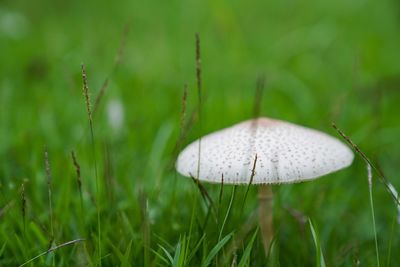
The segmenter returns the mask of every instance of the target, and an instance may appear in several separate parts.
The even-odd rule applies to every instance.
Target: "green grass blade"
[[[280,267],[280,263],[279,256],[280,253],[278,241],[278,235],[275,235],[271,242],[267,260],[268,260],[268,266],[279,267]]]
[[[131,249],[132,243],[133,240],[131,240],[122,258],[121,265],[121,267],[127,267],[131,266],[131,261],[130,263],[129,258],[131,253]]]
[[[196,252],[197,252],[205,237],[205,234],[204,234],[197,243],[196,245],[191,251],[187,258],[186,264],[190,263],[190,262],[194,256]]]
[[[168,258],[170,262],[171,266],[172,265],[174,264],[174,260],[170,253],[161,245],[159,243],[159,246],[163,251]]]
[[[182,248],[184,248],[184,244],[182,244],[182,239],[181,239],[178,244],[176,248],[175,254],[174,255],[173,262],[172,266],[175,267],[179,267],[181,262],[181,258],[183,253],[181,252],[183,251]]]
[[[376,227],[375,216],[373,200],[372,191],[372,174],[371,165],[367,163],[368,182],[369,188],[369,197],[371,210],[373,226],[374,238],[375,242],[376,258],[377,262],[377,266],[380,267],[379,251],[378,244]]]
[[[316,250],[316,266],[319,267],[326,267],[325,262],[322,250],[320,243],[319,233],[316,230],[310,218],[309,221],[310,228],[313,238]]]
[[[246,247],[246,248],[240,261],[238,267],[241,267],[250,266],[246,264],[248,263],[250,257],[251,251],[253,247],[254,242],[258,233],[258,228],[257,228],[252,237],[250,241]]]
[[[121,248],[119,248],[109,240],[107,240],[108,243],[111,248],[113,253],[120,262],[124,261],[123,260],[124,255],[120,249]]]
[[[156,255],[156,257],[163,261],[166,265],[170,265],[171,263],[167,260],[169,259],[167,259],[155,250],[153,249],[150,250]]]
[[[222,240],[221,239],[223,233],[224,227],[229,216],[232,206],[235,197],[236,189],[236,184],[233,188],[232,192],[231,197],[227,211],[222,224],[220,231],[218,240]]]
[[[201,266],[203,267],[207,267],[215,257],[218,253],[230,239],[233,235],[233,233],[230,233],[217,243],[214,247],[210,252],[204,261]]]
[[[0,257],[3,255],[5,248],[7,244],[7,242],[4,242],[4,243],[1,248],[0,251]]]
[[[395,236],[394,232],[394,228],[396,220],[396,218],[394,218],[392,222],[392,224],[391,229],[389,242],[388,246],[387,259],[387,267],[391,266],[390,265],[391,259],[392,243],[394,234]]]

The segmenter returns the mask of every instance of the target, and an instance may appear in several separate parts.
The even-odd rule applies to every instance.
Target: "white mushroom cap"
[[[252,120],[248,120],[225,129],[207,135],[187,146],[178,157],[176,168],[179,173],[185,176],[191,176],[207,182],[222,183],[222,176],[224,184],[249,184],[252,178],[252,184],[270,184],[291,183],[314,179],[346,167],[352,163],[354,155],[350,149],[337,139],[318,131],[283,121],[266,118],[260,118]],[[200,154],[200,163],[198,162],[199,148],[199,141],[201,145]]]

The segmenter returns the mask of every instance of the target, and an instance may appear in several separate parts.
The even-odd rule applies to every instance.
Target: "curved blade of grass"
[[[240,215],[241,216],[242,216],[244,207],[247,197],[251,184],[252,186],[254,175],[255,177],[255,170],[257,162],[257,154],[255,154],[255,158],[254,160],[252,169],[251,174],[250,180],[247,186],[247,187],[244,198],[242,202],[241,210]]]
[[[266,266],[275,266],[279,267],[280,265],[279,257],[280,251],[279,245],[278,242],[278,235],[275,235],[271,241],[271,243],[268,254],[267,259],[268,265]]]
[[[203,235],[199,240],[195,246],[191,251],[187,258],[186,264],[189,264],[191,260],[194,256],[196,252],[197,252],[205,237],[205,234],[203,234]]]
[[[177,246],[173,260],[173,262],[172,266],[175,267],[179,267],[180,265],[180,260],[182,251],[181,246],[182,248],[181,241],[182,240],[180,240]]]
[[[131,261],[130,263],[129,259],[131,252],[132,240],[133,242],[132,238],[122,258],[121,265],[121,267],[127,267],[131,266]]]
[[[232,232],[219,241],[210,252],[202,264],[201,267],[207,267],[215,257],[218,253],[230,239],[233,235],[233,232]]]
[[[384,185],[391,196],[400,214],[400,199],[396,190],[393,186],[388,180],[380,169],[373,164],[372,162],[360,148],[342,131],[337,127],[335,123],[332,123],[333,128],[337,131],[346,142],[351,146],[352,146],[353,150],[361,156],[367,164],[369,164],[373,170],[377,173],[381,181]],[[398,219],[399,221],[400,219],[400,215],[399,215]]]
[[[187,243],[188,241],[185,234],[183,237],[181,237],[179,242],[174,256],[174,260],[173,267],[175,267],[186,266],[187,248]]]
[[[7,240],[6,243],[5,241],[0,250],[0,257],[3,255],[5,248],[7,244]]]
[[[159,244],[158,246],[160,247],[168,258],[170,262],[171,266],[172,264],[173,266],[174,260],[171,255],[163,246]]]
[[[395,236],[394,233],[394,228],[396,220],[396,218],[394,218],[392,224],[391,228],[390,237],[388,248],[387,257],[387,267],[389,267],[390,266],[391,256],[393,236]]]
[[[235,197],[236,189],[237,186],[235,185],[233,188],[230,201],[227,211],[222,224],[220,231],[218,240],[221,240],[221,238],[223,231],[225,225],[228,217],[230,213],[231,208]]]
[[[258,233],[258,228],[257,228],[252,237],[250,241],[246,247],[246,248],[240,261],[238,267],[241,267],[250,266],[248,265],[247,264],[250,257],[251,251],[252,250],[255,239]]]
[[[76,243],[85,241],[85,239],[83,239],[79,238],[81,239],[72,240],[59,245],[51,248],[46,251],[43,252],[36,256],[32,258],[20,265],[18,266],[20,267],[24,266],[45,255],[54,251],[58,250],[58,249],[66,246],[71,245]]]
[[[372,174],[371,165],[367,163],[368,182],[369,192],[369,197],[371,210],[373,226],[374,235],[375,245],[376,254],[377,264],[378,267],[380,266],[379,253],[378,244],[376,227],[375,216],[372,192]]]
[[[320,244],[320,240],[318,232],[316,231],[312,222],[310,218],[308,221],[310,226],[310,228],[313,238],[316,250],[316,266],[319,267],[326,267],[325,262],[322,250]]]
[[[155,250],[153,249],[150,250],[158,257],[156,258],[158,258],[163,261],[166,265],[170,265],[170,262],[163,256]]]

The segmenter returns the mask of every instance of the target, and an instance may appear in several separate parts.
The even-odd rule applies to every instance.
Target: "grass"
[[[315,227],[310,219],[309,219],[308,223],[309,221],[310,228],[314,242],[316,251],[316,261],[315,266],[320,267],[324,267],[326,266],[322,250],[320,242],[320,238],[318,233],[315,228]]]
[[[92,149],[92,154],[94,165],[94,171],[96,191],[96,195],[97,217],[97,230],[98,237],[97,235],[98,243],[98,263],[101,267],[102,260],[102,256],[101,249],[102,248],[101,241],[101,221],[100,214],[101,204],[100,206],[101,200],[101,196],[99,186],[96,155],[95,139],[93,127],[93,121],[90,94],[87,80],[87,76],[85,67],[82,63],[81,67],[82,73],[83,93],[85,101],[87,111],[88,119],[90,130],[90,134]],[[103,95],[102,94],[102,90],[100,90],[99,96]]]
[[[371,209],[371,213],[372,217],[373,227],[375,242],[376,257],[377,261],[377,265],[378,267],[380,266],[379,251],[378,241],[376,229],[375,213],[373,201],[372,188],[372,173],[371,166],[369,165],[367,165],[368,178],[369,190],[369,196]]]
[[[400,261],[400,244],[396,205],[388,181],[396,189],[400,188],[398,173],[399,145],[400,60],[398,54],[400,19],[398,1],[308,1],[290,2],[188,1],[120,1],[117,6],[104,1],[56,3],[45,0],[39,2],[7,1],[0,4],[0,235],[0,266],[99,266],[311,266],[324,264],[328,266],[376,266],[376,242],[378,245],[380,266],[392,266]],[[177,152],[190,142],[205,134],[249,118],[255,114],[279,118],[321,130],[341,138],[330,125],[334,121],[369,159],[374,173],[373,202],[376,228],[371,222],[370,195],[363,157],[357,157],[351,167],[312,182],[275,187],[274,224],[276,232],[269,259],[265,258],[255,213],[257,209],[257,188],[196,184],[176,173],[173,167]],[[82,94],[81,62],[85,62],[93,105],[92,126],[88,125],[88,115]],[[123,106],[123,127],[113,128],[108,118],[112,100]],[[199,63],[196,59],[195,32],[201,37],[201,85],[198,87]],[[262,102],[253,101],[261,72],[266,82]],[[300,218],[311,218],[310,224]]]

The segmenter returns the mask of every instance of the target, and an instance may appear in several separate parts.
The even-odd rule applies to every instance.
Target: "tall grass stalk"
[[[386,189],[391,196],[394,202],[398,209],[399,215],[400,213],[400,200],[397,192],[393,186],[388,180],[381,170],[372,163],[372,162],[366,155],[346,134],[337,127],[335,123],[332,123],[332,126],[339,134],[353,149],[353,150],[361,156],[367,164],[369,164],[373,170],[377,173],[379,178],[386,188]],[[400,223],[400,214],[399,216],[399,225]]]
[[[50,226],[51,234],[49,244],[49,248],[53,247],[54,239],[54,234],[53,217],[52,198],[52,178],[50,165],[47,147],[45,146],[44,152],[44,156],[45,168],[47,179],[48,192],[49,208],[49,214]],[[55,266],[55,257],[52,257],[52,266]]]
[[[24,237],[25,239],[26,231],[26,204],[25,187],[25,182],[23,182],[21,186],[21,209],[23,224],[23,229]]]
[[[221,180],[219,194],[218,200],[217,213],[217,225],[219,231],[219,224],[220,216],[221,206],[223,194],[224,180],[224,176],[222,172],[221,176]]]
[[[98,237],[98,245],[99,261],[99,265],[102,266],[101,260],[102,256],[101,249],[101,231],[100,208],[100,200],[101,202],[100,195],[98,177],[97,169],[97,165],[95,149],[95,140],[94,135],[92,115],[90,97],[85,66],[83,63],[81,66],[82,73],[83,87],[83,94],[85,98],[85,102],[88,116],[90,129],[92,149],[92,153],[94,164],[95,179],[96,189],[96,197],[97,215]]]
[[[372,162],[360,148],[342,131],[337,127],[335,123],[331,123],[333,127],[340,135],[353,149],[357,153],[363,158],[367,165],[368,175],[368,179],[372,179],[372,170],[374,170],[378,176],[380,180],[384,185],[386,189],[391,196],[397,209],[397,223],[400,224],[400,201],[398,192],[395,188],[389,181],[381,170],[372,163]],[[376,234],[374,212],[373,206],[372,195],[372,182],[368,182],[370,183],[370,199],[373,219],[375,236]],[[376,236],[375,238],[377,255],[378,265],[379,263],[379,259]]]
[[[150,266],[150,240],[151,236],[150,229],[150,221],[148,207],[148,198],[146,194],[142,188],[139,192],[139,200],[141,216],[142,220],[141,221],[141,230],[143,238],[143,256],[144,266]]]
[[[265,77],[264,75],[260,75],[257,80],[256,87],[255,97],[254,101],[253,112],[253,118],[255,119],[259,117],[261,112],[261,106],[263,94],[265,86]]]
[[[188,90],[188,85],[186,84],[184,84],[182,96],[182,101],[181,114],[180,125],[180,129],[179,138],[183,138],[185,125],[186,119],[187,100]]]
[[[52,184],[52,178],[49,160],[48,152],[47,147],[45,147],[44,152],[45,171],[46,173],[47,178],[48,194],[49,206],[49,210],[50,228],[51,232],[50,247],[54,239],[53,217],[52,200],[52,188],[51,190]]]
[[[254,160],[252,169],[249,183],[248,183],[244,197],[242,203],[241,207],[241,211],[240,214],[242,215],[244,208],[244,207],[247,197],[251,184],[252,185],[254,177],[256,172],[255,172],[258,156],[257,158],[257,154],[255,154],[255,158]]]
[[[232,191],[230,200],[227,211],[224,218],[220,231],[218,239],[218,241],[220,241],[222,236],[225,225],[230,214],[230,213],[233,203],[236,194],[236,190],[237,186],[235,185],[234,184]]]
[[[202,89],[201,68],[201,57],[200,42],[200,38],[198,33],[197,32],[195,36],[196,42],[196,78],[197,82],[198,98],[198,114],[199,122],[200,134],[202,134]],[[201,143],[202,139],[200,136],[198,144],[198,156],[197,173],[197,177],[196,175],[197,180],[199,179],[200,175],[200,165],[201,159],[200,161],[201,153]]]
[[[71,157],[73,162],[74,168],[75,166],[76,176],[77,184],[80,196],[81,213],[83,213],[83,200],[82,189],[81,172],[80,166],[78,162],[75,154],[74,151],[71,151]]]
[[[371,165],[367,164],[368,181],[369,193],[369,197],[371,210],[373,226],[374,236],[375,242],[376,258],[377,262],[377,266],[380,267],[379,251],[378,246],[377,233],[376,228],[376,224],[375,220],[373,199],[372,192],[372,174]]]
[[[390,238],[388,246],[387,259],[387,267],[391,266],[390,265],[391,259],[392,245],[394,233],[394,227],[396,222],[396,218],[394,218],[392,222],[391,230],[390,234]]]

